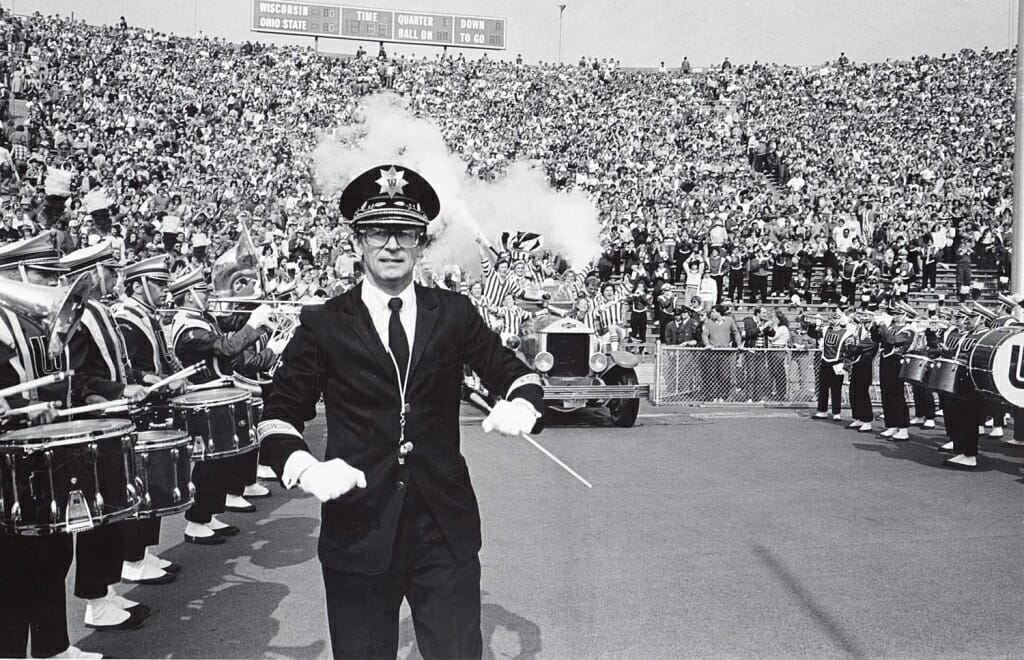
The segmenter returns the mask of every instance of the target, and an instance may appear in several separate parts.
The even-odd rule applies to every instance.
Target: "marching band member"
[[[168,289],[180,310],[173,319],[171,335],[174,354],[181,364],[207,363],[211,376],[195,375],[191,380],[196,383],[232,375],[233,361],[245,348],[258,340],[263,328],[270,325],[271,310],[266,306],[257,307],[250,315],[244,326],[237,331],[227,334],[221,332],[215,319],[207,311],[207,286],[202,271],[195,270],[170,283]],[[225,542],[226,537],[238,534],[238,528],[218,520],[215,515],[225,510],[228,482],[231,477],[230,467],[225,460],[205,460],[196,463],[193,470],[193,480],[196,490],[194,506],[186,512],[187,523],[184,535],[186,542],[204,545],[217,545]]]
[[[944,467],[967,471],[975,470],[977,466],[977,457],[979,445],[979,428],[983,428],[985,408],[981,397],[975,388],[971,378],[964,378],[960,383],[960,393],[956,396],[950,396],[944,399],[943,406],[945,423],[952,446],[944,445],[942,449],[947,449],[955,454],[943,462]],[[974,339],[971,332],[963,332],[958,341],[957,349],[954,354],[963,348],[966,342]]]
[[[913,337],[907,352],[923,355],[927,355],[933,351],[939,340],[938,333],[941,329],[934,326],[939,321],[937,307],[933,302],[928,308],[928,319],[927,323],[915,321],[911,323],[910,327],[913,333]],[[912,389],[915,415],[910,421],[910,425],[920,425],[924,428],[935,428],[935,400],[932,391],[921,385],[913,384]]]
[[[936,333],[936,340],[929,354],[933,359],[941,357],[951,359],[955,358],[959,340],[966,330],[968,321],[967,317],[963,312],[958,310],[955,315],[954,320],[940,333]],[[948,441],[939,447],[939,451],[951,452],[954,447],[953,437],[957,424],[962,422],[959,418],[951,420],[947,418],[944,422],[944,428]],[[940,406],[945,410],[951,395],[939,393]]]
[[[854,338],[855,330],[841,309],[837,307],[826,329],[822,330],[820,320],[808,328],[808,335],[813,338],[822,340],[822,349],[818,381],[817,410],[814,417],[822,420],[828,417],[827,406],[831,397],[832,419],[841,420],[842,394],[842,387],[846,372],[845,361],[847,351]]]
[[[489,392],[503,394],[484,423],[484,429],[514,434],[531,430],[543,409],[540,381],[483,323],[467,298],[441,290],[418,287],[412,283],[413,265],[422,253],[427,225],[440,211],[440,202],[428,183],[409,169],[385,165],[357,177],[341,194],[342,215],[352,220],[366,274],[361,285],[318,308],[307,308],[275,376],[275,388],[259,428],[266,457],[287,487],[299,486],[323,501],[320,551],[332,647],[336,657],[395,657],[398,651],[399,608],[405,596],[411,604],[419,648],[425,657],[480,657],[483,651],[480,624],[480,516],[466,466],[458,447],[459,384],[464,363],[478,372]],[[321,393],[326,404],[328,435],[325,462],[311,455],[301,432],[314,416]]]
[[[849,345],[848,354],[851,359],[849,389],[849,397],[853,418],[849,428],[855,428],[860,432],[872,432],[873,414],[870,391],[873,376],[872,369],[874,357],[878,350],[878,344],[871,335],[872,315],[870,311],[857,312],[853,343]]]
[[[170,276],[165,256],[155,256],[127,266],[122,271],[126,295],[125,301],[113,308],[113,314],[123,338],[128,362],[135,382],[152,384],[175,371],[174,358],[169,352],[156,309],[161,305]],[[158,583],[164,575],[178,573],[179,565],[153,555],[148,548],[159,544],[161,517],[154,517],[129,523],[125,527],[125,556],[121,576],[123,581],[131,583]],[[173,392],[184,388],[185,383],[181,382],[168,388]]]
[[[899,378],[901,359],[901,350],[910,344],[912,335],[905,326],[905,311],[899,307],[897,301],[891,298],[888,308],[889,314],[882,315],[872,329],[874,338],[879,344],[880,361],[879,368],[879,381],[885,427],[880,436],[895,441],[909,441],[909,412],[906,401],[904,383]]]
[[[102,241],[94,245],[69,253],[55,263],[58,267],[66,269],[69,277],[86,274],[91,276],[95,285],[83,311],[81,330],[72,337],[68,345],[69,367],[76,371],[71,381],[80,380],[80,389],[73,387],[71,405],[91,404],[124,398],[132,402],[141,401],[147,393],[143,386],[132,382],[133,375],[129,367],[123,338],[110,312],[109,303],[118,296],[119,278],[110,242]],[[122,578],[126,522],[102,525],[77,535],[75,595],[86,600],[85,625],[93,628],[111,630],[139,628],[150,610],[117,596],[112,589]],[[148,584],[160,584],[173,581],[176,575],[155,567],[144,578]]]
[[[102,654],[86,652],[70,644],[68,635],[65,580],[74,555],[74,535],[65,533],[35,536],[0,531],[0,582],[4,594],[0,601],[0,657],[26,657],[30,636],[32,657],[85,658],[101,658]],[[0,387],[7,387],[55,372],[66,352],[66,342],[78,327],[81,309],[76,312],[78,317],[59,334],[60,346],[50,345],[46,336],[50,334],[45,322],[13,311],[0,281],[0,382]],[[0,401],[0,411],[27,405],[34,402],[27,394]],[[60,400],[69,394],[70,382],[65,381],[46,388],[50,397]],[[72,285],[75,295],[87,296],[92,282],[83,278]],[[44,423],[52,420],[52,411],[28,415],[31,423]],[[28,347],[37,344],[43,350],[35,351]],[[42,399],[44,387],[36,391]],[[26,341],[34,336],[38,341]],[[53,367],[54,371],[42,371]]]

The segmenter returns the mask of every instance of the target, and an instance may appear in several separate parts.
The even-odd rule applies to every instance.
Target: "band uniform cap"
[[[170,279],[170,275],[167,265],[167,259],[162,255],[158,255],[132,263],[122,269],[125,281],[131,281],[138,278],[147,277],[154,279],[166,281]]]
[[[203,291],[209,290],[206,280],[205,275],[202,269],[195,269],[170,282],[167,286],[167,290],[172,296],[176,296],[181,293],[191,288]]]
[[[370,169],[353,179],[344,190],[339,201],[341,215],[355,226],[390,226],[424,228],[440,213],[440,201],[433,187],[418,173],[408,168],[393,164],[386,164]]]
[[[100,264],[106,264],[115,265],[111,239],[106,239],[94,245],[76,250],[67,254],[56,263],[67,268],[72,273],[84,270]]]
[[[35,263],[55,261],[60,257],[55,245],[53,232],[44,232],[37,235],[22,239],[0,247],[0,268],[5,268],[17,265],[19,263]]]

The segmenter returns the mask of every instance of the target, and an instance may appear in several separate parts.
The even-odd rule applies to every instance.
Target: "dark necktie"
[[[409,346],[407,336],[400,320],[400,311],[402,307],[402,298],[394,297],[389,300],[388,306],[391,311],[388,334],[389,347],[399,369],[401,383],[405,382],[406,373],[409,357]]]

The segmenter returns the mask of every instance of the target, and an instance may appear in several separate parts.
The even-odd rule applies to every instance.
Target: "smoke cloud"
[[[431,224],[430,232],[434,239],[425,258],[438,266],[454,262],[470,273],[479,271],[479,259],[475,238],[481,234],[496,245],[502,231],[529,231],[543,234],[545,247],[561,254],[574,269],[585,269],[601,252],[598,211],[584,193],[577,191],[563,193],[550,188],[544,172],[523,161],[511,164],[504,175],[493,181],[485,181],[466,174],[466,163],[449,149],[438,126],[430,121],[414,117],[406,110],[400,97],[392,94],[379,94],[367,98],[357,112],[357,123],[337,128],[323,137],[313,152],[317,185],[327,194],[337,194],[355,177],[371,167],[391,162],[407,166],[421,174],[435,188],[442,203],[441,216]]]

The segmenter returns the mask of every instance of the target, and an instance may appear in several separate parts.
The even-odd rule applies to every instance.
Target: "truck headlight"
[[[542,351],[537,353],[534,359],[534,367],[539,371],[545,373],[551,370],[554,365],[554,356],[550,353],[546,351]]]
[[[606,355],[602,353],[593,353],[589,359],[589,366],[592,371],[596,373],[601,373],[608,367],[608,359]]]

